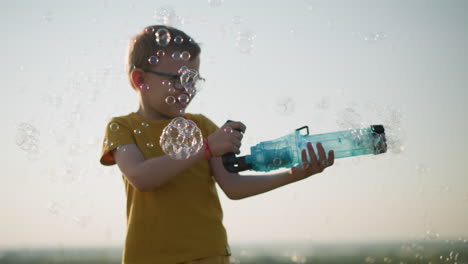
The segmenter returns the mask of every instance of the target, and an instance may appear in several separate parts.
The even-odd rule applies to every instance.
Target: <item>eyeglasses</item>
[[[142,70],[145,72],[150,73],[161,76],[169,77],[173,79],[172,86],[176,89],[182,90],[185,89],[191,89],[189,90],[195,89],[198,91],[202,88],[205,81],[205,79],[199,76],[197,72],[195,71],[187,71],[187,75],[185,72],[181,74],[174,74],[162,72],[153,71],[149,70]]]

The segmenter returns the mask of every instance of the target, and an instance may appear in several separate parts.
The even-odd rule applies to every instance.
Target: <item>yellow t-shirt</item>
[[[222,223],[223,213],[208,160],[202,160],[184,171],[162,186],[152,191],[146,192],[140,192],[123,176],[127,199],[127,231],[123,255],[123,263],[129,264],[152,263],[177,263],[211,256],[230,255],[226,231]],[[108,123],[100,161],[104,165],[114,165],[115,161],[111,151],[126,144],[136,144],[146,159],[157,157],[165,154],[159,144],[159,139],[163,129],[171,120],[158,121],[148,120],[135,113],[114,118]],[[203,137],[207,137],[218,128],[212,121],[200,114],[187,114],[183,117],[194,121],[201,130]]]

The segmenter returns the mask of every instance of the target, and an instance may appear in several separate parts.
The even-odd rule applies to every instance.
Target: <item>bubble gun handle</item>
[[[385,136],[385,131],[383,125],[373,125],[368,128],[354,129],[313,135],[309,135],[309,127],[305,126],[297,129],[292,133],[274,140],[265,141],[251,147],[251,154],[237,158],[234,153],[228,153],[223,156],[223,164],[227,171],[234,173],[246,170],[260,171],[265,172],[282,168],[291,168],[302,163],[301,150],[306,149],[306,145],[309,141],[314,145],[320,141],[327,154],[330,149],[334,151],[335,159],[361,155],[386,153],[387,147]],[[300,132],[305,129],[307,132],[305,135]],[[318,159],[318,153],[316,153]]]
[[[227,153],[222,156],[222,160],[225,167],[227,171],[232,172],[238,172],[246,170],[251,170],[252,168],[253,167],[245,162],[245,157],[237,157],[236,158],[235,153]],[[231,120],[229,120],[225,123],[234,122]],[[241,132],[241,130],[237,129],[236,130],[240,132]]]

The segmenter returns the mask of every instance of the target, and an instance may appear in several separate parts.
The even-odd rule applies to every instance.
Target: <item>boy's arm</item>
[[[150,191],[163,185],[179,173],[192,166],[197,162],[204,159],[205,146],[196,154],[187,159],[181,160],[175,160],[166,155],[145,160],[143,155],[135,144],[129,144],[121,147],[113,151],[114,158],[120,169],[132,185],[140,191]],[[224,127],[209,135],[208,140],[213,143],[211,150],[213,156],[220,156],[224,153],[230,152],[239,153],[240,139],[235,139],[223,131]],[[234,129],[240,129],[245,130],[245,126],[237,121],[229,125]]]
[[[221,188],[230,199],[241,199],[270,191],[277,188],[306,178],[310,176],[321,172],[327,167],[333,165],[334,161],[334,154],[332,150],[329,152],[328,159],[325,156],[325,151],[319,142],[317,146],[320,158],[317,160],[311,143],[308,143],[307,147],[311,162],[307,161],[307,155],[305,150],[302,151],[302,156],[303,166],[290,169],[284,172],[261,176],[257,175],[242,176],[236,173],[230,173],[225,170],[220,157],[214,158],[210,160],[214,176]]]
[[[133,186],[138,190],[142,192],[154,190],[170,180],[176,175],[186,169],[194,165],[195,163],[204,158],[203,153],[203,149],[195,155],[188,159],[180,160],[175,160],[166,155],[146,160],[141,152],[135,144],[128,145],[125,145],[113,151],[116,162],[122,172]]]

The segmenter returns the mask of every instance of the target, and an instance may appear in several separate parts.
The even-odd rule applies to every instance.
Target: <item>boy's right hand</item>
[[[213,157],[219,157],[227,153],[231,152],[239,155],[240,151],[241,141],[243,137],[243,133],[245,133],[246,127],[242,122],[230,122],[225,124],[214,132],[207,138],[210,149],[212,153]]]

